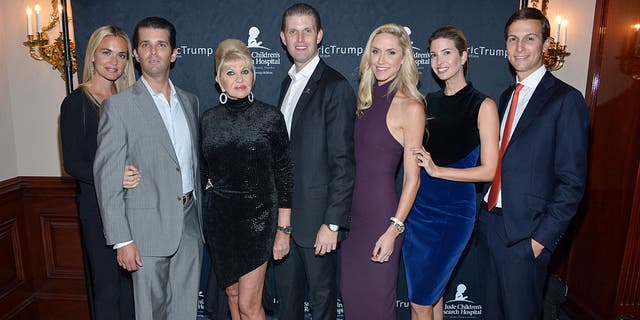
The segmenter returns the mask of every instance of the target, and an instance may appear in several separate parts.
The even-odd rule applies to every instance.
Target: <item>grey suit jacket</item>
[[[97,138],[98,146],[94,163],[94,177],[106,241],[110,245],[133,240],[143,256],[170,256],[177,251],[183,229],[182,179],[179,164],[167,130],[150,94],[142,81],[138,80],[132,87],[104,101],[100,116]],[[202,235],[199,170],[198,165],[198,138],[199,132],[197,119],[199,104],[196,96],[175,87],[189,125],[192,141],[194,182],[200,229]],[[141,175],[140,184],[135,188],[126,190],[122,188],[124,167],[127,163],[137,167]]]

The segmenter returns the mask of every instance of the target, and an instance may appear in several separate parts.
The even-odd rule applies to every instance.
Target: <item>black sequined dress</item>
[[[201,163],[203,183],[211,182],[205,193],[203,218],[205,235],[213,261],[213,266],[219,285],[224,288],[237,281],[239,277],[255,269],[270,258],[275,234],[278,208],[290,208],[290,195],[292,184],[292,167],[288,150],[289,142],[283,115],[274,107],[258,101],[250,102],[246,99],[238,100],[229,99],[227,103],[206,111],[201,117]]]

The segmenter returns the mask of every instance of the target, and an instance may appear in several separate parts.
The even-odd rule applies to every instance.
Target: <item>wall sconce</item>
[[[562,68],[564,64],[566,57],[571,54],[567,51],[567,30],[568,20],[564,19],[559,15],[556,18],[556,29],[555,38],[550,36],[550,44],[548,49],[544,54],[544,64],[548,70],[552,71],[556,71]]]
[[[547,14],[548,4],[550,0],[541,0],[543,1],[536,0],[532,0],[530,5],[527,6],[532,7],[539,9],[546,17]]]
[[[27,40],[22,44],[29,48],[29,53],[32,58],[39,61],[45,61],[52,65],[53,69],[58,70],[61,74],[61,78],[66,81],[65,52],[65,47],[63,33],[63,6],[57,3],[57,0],[52,0],[51,3],[52,10],[49,16],[49,22],[46,26],[42,26],[40,16],[41,8],[39,4],[34,5],[34,11],[28,6],[26,10],[27,20]],[[72,66],[72,73],[77,72],[76,51],[75,44],[69,40],[69,46],[71,54]],[[48,31],[54,28],[57,24],[59,27],[59,34],[52,44],[49,43]],[[32,16],[35,10],[36,33],[33,32]]]
[[[626,39],[628,44],[626,47],[625,53],[621,59],[622,65],[622,69],[623,73],[630,75],[632,79],[636,80],[640,80],[640,23],[631,26],[631,31],[629,35]]]

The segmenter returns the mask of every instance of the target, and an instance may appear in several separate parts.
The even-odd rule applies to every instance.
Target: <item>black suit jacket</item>
[[[546,249],[553,251],[576,211],[584,192],[586,180],[589,119],[588,110],[582,94],[574,88],[558,79],[547,71],[536,88],[524,112],[516,126],[503,157],[501,170],[502,188],[502,206],[508,245],[527,239],[532,238],[544,245]],[[503,117],[514,86],[512,86],[502,93],[499,104],[500,119]]]
[[[321,60],[313,72],[296,105],[292,120],[290,136],[291,156],[294,167],[293,173],[294,181],[292,199],[292,212],[291,223],[293,227],[293,240],[301,247],[313,247],[318,230],[322,224],[337,224],[343,229],[348,229],[355,170],[353,139],[353,130],[355,118],[356,102],[353,90],[346,79],[339,73]],[[281,106],[291,81],[288,75],[283,81],[278,105]],[[344,237],[343,231],[340,238]]]

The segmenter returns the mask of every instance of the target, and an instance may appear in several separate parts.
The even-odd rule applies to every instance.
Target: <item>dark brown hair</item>
[[[515,12],[508,20],[505,26],[504,33],[506,41],[508,34],[508,27],[516,21],[523,20],[537,20],[541,22],[542,40],[544,43],[550,35],[550,24],[548,20],[544,14],[540,10],[533,8],[527,7]]]
[[[460,55],[464,52],[466,52],[468,47],[468,43],[467,39],[462,30],[454,26],[448,25],[440,28],[433,32],[428,40],[430,46],[432,41],[443,38],[451,40],[454,44]],[[464,70],[466,73],[468,60],[464,64]]]
[[[176,30],[173,24],[167,20],[161,17],[147,17],[136,24],[133,39],[133,44],[134,48],[138,48],[139,35],[138,33],[140,28],[166,29],[169,33],[169,43],[172,49],[176,49]]]
[[[428,40],[429,44],[434,40],[441,38],[448,39],[453,41],[456,48],[460,53],[467,51],[468,42],[463,32],[458,28],[454,26],[449,25],[441,27],[432,33]]]

